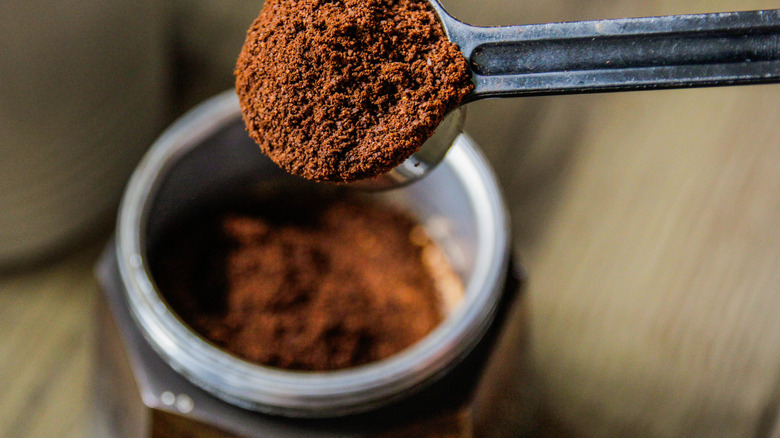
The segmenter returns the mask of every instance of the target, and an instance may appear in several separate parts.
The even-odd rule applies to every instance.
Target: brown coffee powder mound
[[[282,368],[304,370],[331,370],[359,365],[385,358],[406,348],[430,332],[443,318],[441,297],[423,257],[433,243],[407,215],[394,209],[347,199],[302,202],[280,198],[241,207],[221,209],[222,213],[199,215],[171,230],[150,254],[150,263],[156,283],[174,310],[197,332],[217,345],[247,360]]]
[[[447,40],[443,28],[425,0],[268,0],[249,31],[236,66],[236,88],[248,132],[266,154],[287,171],[317,181],[351,181],[378,175],[396,167],[417,150],[432,134],[447,112],[455,108],[472,89],[467,62],[454,43]]]

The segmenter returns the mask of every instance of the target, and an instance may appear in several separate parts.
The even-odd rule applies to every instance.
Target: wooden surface
[[[540,418],[560,434],[578,436],[778,436],[780,412],[780,136],[780,85],[739,88],[682,90],[478,102],[469,107],[469,129],[495,166],[510,204],[516,248],[530,273],[525,306],[519,310],[482,391],[488,403],[477,423],[490,427],[496,436],[512,436]],[[500,24],[524,18],[531,22],[780,7],[779,1],[648,1],[537,2],[539,10],[502,10],[500,18],[490,5],[456,15],[480,24]]]
[[[534,187],[506,188],[511,199],[517,243],[530,275],[528,290],[531,347],[543,408],[568,428],[586,436],[763,436],[778,415],[780,387],[780,174],[780,87],[756,87],[740,89],[683,91],[586,98],[590,104],[575,148],[565,150],[560,157],[544,157],[555,163],[530,181],[545,195],[537,195]],[[555,117],[577,103],[576,98],[550,104],[549,113]],[[510,372],[498,389],[521,385]],[[515,352],[504,354],[502,366],[511,371]]]
[[[92,362],[92,334],[94,329],[92,306],[97,290],[92,271],[99,244],[92,244],[54,263],[28,271],[0,276],[0,437],[85,437],[89,426],[90,400],[89,386]]]
[[[470,106],[468,128],[494,165],[510,204],[516,248],[530,273],[525,308],[518,310],[484,390],[500,405],[487,416],[497,431],[529,427],[521,409],[536,409],[551,425],[579,436],[768,436],[780,409],[780,126],[780,85],[559,97],[477,102]],[[51,264],[19,273],[0,275],[0,437],[84,436],[89,424],[88,388],[93,326],[90,311],[97,290],[91,272],[100,244],[91,244]],[[499,0],[485,0],[478,9],[465,2],[449,1],[456,15],[479,25],[780,7],[779,1],[567,1],[529,2],[512,9]],[[532,374],[536,379],[532,389],[524,379]],[[531,402],[518,400],[528,390]],[[529,369],[515,372],[522,361]]]

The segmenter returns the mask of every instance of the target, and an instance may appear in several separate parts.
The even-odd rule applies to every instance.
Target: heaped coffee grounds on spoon
[[[436,327],[462,294],[462,286],[441,252],[418,223],[398,209],[346,197],[312,200],[308,197],[278,196],[259,202],[239,202],[189,216],[169,229],[160,241],[150,249],[150,267],[157,286],[172,308],[195,331],[221,348],[249,361],[286,369],[323,371],[351,367],[383,359],[412,345]]]
[[[249,30],[236,67],[236,87],[248,132],[266,154],[287,171],[312,180],[338,182],[352,181],[378,175],[396,167],[417,150],[432,134],[447,112],[455,108],[472,89],[467,61],[448,38],[426,0],[268,0]]]

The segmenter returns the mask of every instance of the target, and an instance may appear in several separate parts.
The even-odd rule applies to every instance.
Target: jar
[[[110,245],[97,270],[106,296],[98,316],[106,332],[101,334],[101,350],[122,352],[103,356],[104,365],[97,367],[104,375],[98,393],[101,406],[119,405],[103,411],[123,412],[120,417],[102,418],[113,434],[124,436],[131,431],[144,430],[139,437],[166,427],[190,433],[207,430],[241,436],[298,436],[357,435],[402,430],[448,418],[438,424],[467,423],[460,414],[474,388],[507,304],[516,288],[511,267],[508,216],[494,175],[472,140],[461,134],[442,163],[424,180],[403,188],[369,195],[403,207],[419,220],[442,249],[464,284],[465,293],[459,306],[433,331],[411,347],[391,357],[362,366],[329,372],[288,371],[246,362],[206,342],[179,319],[157,292],[147,261],[147,250],[179,213],[236,189],[253,187],[266,191],[308,183],[285,173],[264,156],[246,134],[235,93],[230,90],[202,104],[173,125],[156,142],[136,170],[126,190],[119,213],[115,242]],[[114,382],[121,373],[131,376],[118,381],[135,381],[134,396],[122,400]],[[138,421],[130,422],[133,410],[140,412]]]

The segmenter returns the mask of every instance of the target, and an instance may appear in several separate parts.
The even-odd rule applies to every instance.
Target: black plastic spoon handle
[[[465,100],[470,101],[488,97],[510,97],[528,95],[541,95],[748,84],[780,82],[780,10],[771,10],[621,19],[497,27],[478,27],[465,24],[446,14],[437,1],[432,1],[451,40],[456,43],[469,61],[476,89]]]

